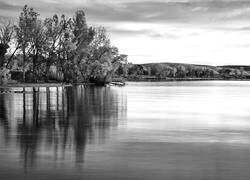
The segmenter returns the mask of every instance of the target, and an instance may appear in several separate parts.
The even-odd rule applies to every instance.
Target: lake
[[[208,179],[215,180],[250,180],[250,81],[194,81],[192,82],[130,82],[124,87],[79,86],[71,87],[10,88],[4,90],[15,91],[17,93],[0,93],[0,179],[6,180],[19,179],[37,180],[58,179],[115,180],[126,179],[145,180],[187,179],[194,180]]]

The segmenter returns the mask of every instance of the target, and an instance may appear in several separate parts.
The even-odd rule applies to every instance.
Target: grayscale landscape
[[[0,180],[131,180],[250,180],[250,56],[249,50],[250,34],[250,1],[243,0],[104,0],[0,0]]]

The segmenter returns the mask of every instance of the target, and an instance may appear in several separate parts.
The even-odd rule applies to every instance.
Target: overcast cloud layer
[[[121,52],[129,55],[129,61],[136,63],[159,62],[175,62],[222,65],[223,64],[250,64],[250,1],[246,0],[156,0],[152,1],[138,0],[54,0],[0,0],[0,15],[1,19],[17,17],[25,3],[39,11],[42,17],[51,16],[55,13],[63,13],[71,17],[77,9],[84,9],[86,13],[88,22],[93,25],[102,25],[108,28],[114,45],[118,46]]]

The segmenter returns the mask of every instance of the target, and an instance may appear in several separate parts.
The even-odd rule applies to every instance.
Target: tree
[[[104,83],[110,81],[113,71],[112,73],[113,66],[116,62],[115,61],[117,57],[117,49],[111,46],[110,41],[110,39],[107,33],[105,28],[101,27],[94,29],[94,34],[93,39],[89,45],[88,48],[88,53],[87,58],[85,62],[87,66],[86,70],[88,79],[89,80],[87,81]]]
[[[125,76],[126,78],[128,71],[128,66],[127,55],[122,54],[120,55],[119,56],[119,60],[117,62],[116,68],[114,70],[116,75],[121,76]]]
[[[74,81],[75,77],[74,73],[76,68],[74,62],[73,64],[73,60],[75,56],[76,45],[73,41],[74,38],[73,29],[72,30],[73,24],[72,19],[68,19],[63,15],[62,14],[60,23],[61,29],[61,34],[58,42],[57,55],[57,67],[62,71],[64,79],[64,81],[69,82],[70,82]]]
[[[55,64],[58,60],[57,54],[57,50],[59,45],[59,41],[62,35],[62,27],[59,19],[57,15],[55,15],[51,18],[46,18],[44,22],[45,30],[45,36],[47,37],[46,42],[44,47],[45,65],[45,71],[44,73],[46,82],[48,82],[49,75],[49,71],[52,64]]]
[[[185,78],[187,73],[185,66],[181,65],[177,66],[177,76],[180,78]]]
[[[8,47],[9,49],[9,44],[12,38],[13,34],[13,27],[10,22],[8,24],[4,24],[1,28],[0,26],[0,68],[2,68],[5,62],[5,55],[7,52]]]
[[[122,63],[122,65],[127,65],[127,56],[119,53],[119,51],[117,47],[111,45],[110,40],[110,38],[105,28],[101,27],[97,27],[99,28],[95,28],[95,31],[93,41],[90,43],[89,48],[89,54],[87,62],[88,66],[89,64],[88,71],[88,75],[89,81],[94,82],[98,82],[103,83],[110,82],[115,72],[119,67]]]
[[[38,68],[38,66],[42,64],[42,52],[46,43],[47,39],[45,32],[44,26],[40,20],[37,20],[34,25],[32,31],[30,35],[30,45],[31,51],[30,49],[32,59],[33,71],[32,69],[33,75],[33,81],[37,82],[37,78],[38,72],[37,74]],[[40,57],[40,62],[39,60]]]
[[[15,26],[16,36],[18,44],[22,52],[23,58],[23,81],[25,82],[26,63],[27,59],[27,54],[29,54],[31,49],[30,47],[31,45],[31,39],[34,34],[35,28],[37,24],[37,19],[39,15],[37,12],[35,12],[33,8],[30,8],[26,5],[25,5],[19,17],[19,21],[17,26]]]
[[[74,63],[79,67],[74,70],[77,72],[78,81],[85,81],[89,78],[87,78],[88,74],[89,59],[91,56],[91,50],[93,50],[90,44],[93,42],[95,34],[96,33],[94,28],[90,27],[87,26],[87,24],[84,11],[80,10],[75,13],[75,17],[73,19],[73,32],[75,37],[73,40],[74,44],[75,42],[77,47],[75,52]]]

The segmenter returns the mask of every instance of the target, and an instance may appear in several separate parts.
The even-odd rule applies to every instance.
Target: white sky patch
[[[164,25],[162,26],[158,25],[152,30],[156,30],[160,34],[166,33],[174,35],[179,38],[174,39],[165,37],[159,38],[152,38],[147,34],[140,34],[136,36],[134,35],[130,37],[125,35],[122,37],[118,35],[111,35],[113,44],[119,47],[121,52],[129,54],[129,61],[136,63],[165,62],[178,62],[215,65],[234,64],[250,64],[249,59],[250,58],[248,45],[250,42],[250,33],[246,33],[205,28],[189,28],[186,26],[181,27],[180,25],[176,26],[175,28],[173,24],[169,26]],[[128,24],[121,25],[121,29],[126,28],[132,30],[141,30],[149,28],[150,24],[142,24],[138,25]],[[227,28],[232,28],[228,26]]]

